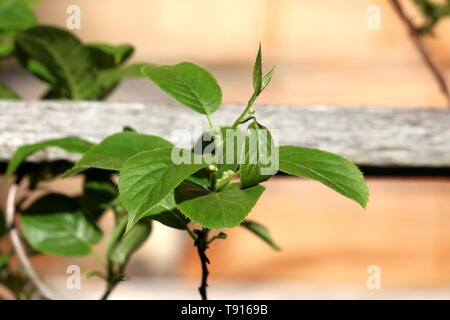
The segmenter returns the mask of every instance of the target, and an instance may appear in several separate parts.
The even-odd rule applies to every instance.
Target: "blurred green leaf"
[[[28,6],[21,1],[15,0],[2,0],[0,3],[0,30],[13,30],[22,29],[34,25],[37,21],[35,16]]]
[[[44,253],[65,256],[82,256],[91,253],[92,249],[92,245],[96,244],[101,238],[101,231],[86,218],[78,201],[64,195],[58,194],[48,194],[38,199],[28,208],[21,214],[21,222],[24,236],[30,245],[35,249]]]
[[[270,234],[268,229],[264,226],[258,223],[252,221],[246,220],[240,224],[242,226],[253,233],[268,244],[274,249],[276,250],[280,250],[281,248],[275,243]]]
[[[91,43],[86,45],[97,68],[101,70],[115,68],[120,66],[133,54],[134,50],[133,46],[126,44],[115,46],[110,45],[105,43]]]
[[[14,91],[5,85],[0,83],[0,99],[11,99],[15,100],[20,98]]]
[[[10,254],[0,254],[0,269],[2,269],[8,262],[11,256]]]
[[[9,178],[16,170],[23,161],[28,157],[34,153],[43,149],[50,147],[57,147],[62,149],[68,152],[77,153],[83,153],[93,146],[93,144],[85,140],[79,138],[71,137],[66,138],[54,139],[44,141],[34,144],[24,145],[18,148],[13,155],[10,160],[6,171],[5,178]]]
[[[132,227],[119,241],[113,250],[111,251],[110,258],[112,262],[122,265],[122,264],[126,263],[130,256],[132,254],[138,249],[142,246],[149,236],[151,232],[151,220],[147,220],[143,219]]]
[[[83,210],[89,218],[93,219],[93,221],[97,221],[105,211],[111,208],[118,194],[115,184],[111,180],[110,174],[100,175],[100,174],[93,176],[90,174],[86,174],[83,186],[83,193],[80,200]]]
[[[36,26],[25,30],[19,31],[15,38],[15,46],[20,53],[19,60],[25,68],[27,68],[37,76],[43,79],[47,78],[36,72],[36,67],[30,67],[33,63],[42,65],[41,69],[45,68],[47,73],[51,74],[55,82],[48,82],[52,87],[53,97],[57,96],[61,99],[79,100],[88,99],[92,96],[95,89],[97,72],[88,49],[71,33],[63,29],[49,26]]]
[[[441,20],[447,17],[450,17],[450,0],[446,0],[445,2],[438,2],[427,0],[413,0],[413,1],[421,11],[425,18],[425,22],[421,26],[417,27],[418,31],[422,33],[432,35],[435,27]]]

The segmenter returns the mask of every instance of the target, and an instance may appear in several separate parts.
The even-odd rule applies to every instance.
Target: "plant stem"
[[[255,101],[257,97],[257,95],[255,91],[249,100],[246,107],[239,117],[236,120],[233,124],[231,128],[234,129],[240,124],[243,122],[247,114]]]
[[[26,253],[22,245],[18,231],[15,225],[15,206],[16,196],[18,188],[17,184],[13,183],[9,188],[7,196],[6,211],[6,221],[9,228],[9,234],[11,241],[12,245],[17,256],[24,271],[30,280],[35,286],[40,294],[44,299],[50,300],[54,299],[54,294],[47,287],[35,271],[31,263],[28,258]]]
[[[211,264],[205,252],[208,248],[207,241],[207,237],[210,230],[206,229],[200,230],[195,230],[198,236],[197,240],[195,241],[195,245],[197,248],[198,254],[201,262],[202,272],[201,284],[199,288],[199,292],[203,301],[207,301],[207,280],[209,273],[207,264]]]
[[[107,300],[110,295],[115,287],[116,287],[117,283],[113,284],[108,284],[108,285],[106,289],[101,298],[101,300]]]
[[[215,192],[217,189],[217,171],[211,171],[210,174],[211,184],[210,189],[211,187],[211,191]]]
[[[107,300],[110,295],[119,283],[124,277],[124,273],[128,260],[123,263],[123,264],[119,266],[119,268],[117,272],[115,272],[113,263],[110,261],[108,261],[108,267],[107,286],[101,298],[101,300]]]
[[[224,178],[219,179],[217,182],[216,186],[216,190],[219,190],[240,174],[240,170],[237,170],[237,171],[228,176]]]
[[[414,44],[434,77],[439,86],[442,93],[445,97],[447,101],[448,106],[450,107],[450,95],[448,87],[444,77],[432,55],[430,53],[425,43],[421,38],[420,33],[408,17],[404,11],[402,6],[398,0],[391,0],[391,3],[394,9],[404,24],[407,28],[411,39]]]
[[[213,120],[211,116],[212,115],[206,114],[206,116],[208,120],[209,125],[212,130],[216,131],[217,129],[216,125],[215,125]]]

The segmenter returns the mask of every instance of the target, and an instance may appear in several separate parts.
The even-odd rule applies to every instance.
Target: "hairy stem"
[[[209,273],[207,264],[211,264],[205,252],[208,247],[207,242],[208,242],[207,238],[209,231],[207,228],[202,230],[195,230],[198,236],[195,242],[195,246],[197,247],[198,254],[201,262],[202,272],[201,284],[199,288],[199,292],[203,301],[207,301],[207,280]]]
[[[450,95],[448,87],[444,77],[432,55],[430,53],[425,43],[421,37],[418,29],[414,25],[408,17],[404,11],[402,6],[398,0],[391,0],[391,3],[394,9],[404,24],[407,28],[411,39],[419,53],[434,77],[442,93],[445,97],[447,101],[448,106],[450,106]]]
[[[236,120],[233,124],[231,128],[234,129],[240,124],[245,121],[246,121],[245,117],[246,117],[255,101],[258,95],[257,95],[255,91],[249,100],[246,107],[239,117]]]
[[[9,188],[7,197],[6,210],[6,221],[9,228],[9,234],[11,241],[12,245],[17,256],[24,271],[30,280],[35,286],[41,296],[45,299],[51,300],[54,299],[54,295],[50,289],[43,282],[35,271],[29,259],[21,242],[19,234],[17,229],[15,225],[15,208],[16,196],[18,188],[17,184],[13,183]]]

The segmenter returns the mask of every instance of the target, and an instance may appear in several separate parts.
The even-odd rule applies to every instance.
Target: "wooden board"
[[[450,110],[442,109],[420,109],[375,107],[347,107],[326,105],[290,106],[275,106],[265,105],[256,107],[256,116],[261,123],[278,133],[280,144],[299,145],[318,148],[340,154],[359,164],[383,166],[407,166],[450,167]],[[174,141],[174,129],[188,129],[193,136],[198,136],[200,123],[206,131],[207,125],[203,116],[181,106],[155,102],[140,103],[104,102],[18,101],[0,101],[0,161],[7,161],[16,148],[24,144],[37,142],[46,139],[67,136],[77,136],[96,142],[110,134],[120,131],[125,126],[130,126],[141,132],[158,135]],[[227,105],[214,114],[214,118],[219,125],[230,124],[240,113],[242,106]],[[35,161],[77,158],[55,149],[50,149],[34,156],[30,160]]]

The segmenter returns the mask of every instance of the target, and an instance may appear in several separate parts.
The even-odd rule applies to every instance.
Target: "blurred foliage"
[[[71,32],[63,28],[39,24],[30,6],[38,1],[22,0],[0,0],[0,59],[14,58],[29,72],[47,85],[48,89],[41,98],[46,99],[79,100],[102,100],[112,93],[124,78],[141,77],[140,68],[144,65],[141,63],[124,65],[134,52],[134,47],[128,44],[114,45],[103,43],[83,43]],[[7,86],[0,83],[0,99],[20,99],[19,95]]]
[[[423,34],[433,35],[434,28],[443,18],[450,17],[450,0],[446,0],[445,2],[441,2],[439,3],[434,1],[428,0],[412,0],[418,7],[425,18],[425,22],[421,25],[416,27],[418,31]]]

